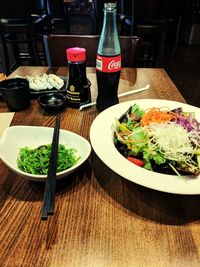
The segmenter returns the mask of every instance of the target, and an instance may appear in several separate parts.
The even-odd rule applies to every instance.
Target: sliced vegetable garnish
[[[132,157],[128,156],[127,159],[131,162],[137,165],[138,166],[143,167],[145,163],[143,162],[145,161]]]

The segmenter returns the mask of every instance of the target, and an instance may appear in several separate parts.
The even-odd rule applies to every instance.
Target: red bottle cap
[[[67,60],[72,62],[76,62],[85,61],[86,59],[86,49],[84,48],[76,47],[72,47],[74,48],[70,48],[66,49]]]

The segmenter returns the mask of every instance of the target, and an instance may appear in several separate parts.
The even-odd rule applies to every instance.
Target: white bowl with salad
[[[152,99],[141,99],[121,103],[107,109],[98,115],[91,126],[90,135],[91,144],[96,153],[104,163],[119,175],[133,182],[149,188],[165,192],[179,194],[200,194],[200,108],[175,101]],[[105,147],[108,152],[105,154]]]
[[[3,136],[0,141],[0,157],[5,164],[14,172],[30,180],[39,181],[45,181],[47,177],[53,133],[54,128],[49,127],[31,126],[11,126],[4,130]],[[61,129],[60,129],[58,150],[57,173],[57,180],[65,177],[73,172],[87,160],[91,152],[91,145],[85,138],[75,133]]]

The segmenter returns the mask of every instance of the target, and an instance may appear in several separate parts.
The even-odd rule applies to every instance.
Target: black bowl
[[[31,102],[30,101],[30,92],[29,83],[27,79],[23,78],[10,78],[0,82],[0,94],[2,94],[3,99],[7,105],[8,109],[11,111],[20,111],[26,109],[30,106]]]
[[[38,97],[38,102],[43,109],[47,112],[55,112],[63,110],[66,106],[66,96],[64,94],[60,93],[47,93],[49,94],[44,94]]]

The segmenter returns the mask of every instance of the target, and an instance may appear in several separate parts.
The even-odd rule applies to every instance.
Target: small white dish
[[[0,157],[2,160],[11,170],[19,175],[21,175],[30,180],[39,181],[45,181],[48,175],[35,175],[23,172],[17,166],[17,159],[20,149],[21,148],[26,146],[34,148],[37,148],[38,146],[48,144],[52,142],[53,132],[54,129],[49,127],[31,126],[12,126],[4,130],[3,135],[0,141]],[[57,179],[62,178],[70,174],[83,164],[89,156],[91,152],[91,145],[86,139],[79,135],[75,133],[68,131],[60,129],[59,139],[59,143],[71,148],[77,149],[77,154],[80,158],[75,165],[68,169],[61,172],[57,173]]]
[[[164,192],[178,194],[195,195],[200,194],[200,175],[197,177],[183,176],[183,179],[175,175],[170,175],[149,171],[141,167],[135,165],[122,156],[114,146],[112,126],[116,118],[120,118],[127,110],[131,106],[135,103],[139,105],[141,108],[146,109],[154,107],[168,107],[171,109],[182,107],[185,112],[194,112],[197,120],[200,121],[200,109],[191,105],[174,101],[155,99],[140,99],[121,103],[113,106],[105,110],[98,115],[93,122],[90,131],[90,140],[94,150],[99,157],[108,167],[121,176],[135,183],[143,186],[149,188]]]

